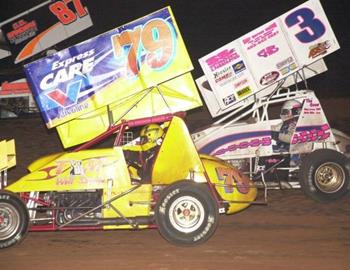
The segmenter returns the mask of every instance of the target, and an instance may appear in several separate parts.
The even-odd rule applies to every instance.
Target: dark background
[[[88,7],[94,26],[59,44],[57,48],[62,49],[107,31],[169,5],[171,6],[194,66],[193,77],[199,78],[203,73],[198,63],[199,58],[235,39],[304,2],[303,0],[286,1],[278,0],[176,0],[169,1],[151,0],[81,0]],[[324,59],[329,71],[309,80],[309,86],[316,91],[318,96],[325,98],[350,96],[348,86],[350,79],[350,34],[348,28],[350,28],[350,2],[346,0],[320,0],[342,48]],[[1,22],[43,2],[38,0],[27,1],[19,0],[1,0],[0,5],[0,22]],[[11,68],[11,62],[7,60],[0,60],[0,69]],[[10,76],[0,75],[0,81],[11,80]]]

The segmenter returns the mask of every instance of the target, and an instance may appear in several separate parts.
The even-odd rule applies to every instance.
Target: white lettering
[[[59,84],[57,83],[68,81],[69,79],[68,75],[65,69],[60,69],[62,70],[58,70],[58,71],[53,82],[53,85],[56,86]],[[74,66],[69,67],[71,68]]]
[[[202,232],[198,235],[193,238],[194,243],[195,242],[201,239],[207,234],[214,223],[215,220],[214,217],[210,216],[208,216],[208,222],[206,226]]]
[[[10,198],[10,196],[8,195],[0,195],[0,199],[9,200]]]
[[[60,62],[61,61],[57,61],[53,62],[52,66],[52,70],[55,70],[59,68],[65,68],[69,66],[71,64],[75,62],[91,56],[95,54],[95,49],[91,49],[91,50],[85,52],[70,58],[64,60]]]
[[[79,62],[69,66],[68,69],[66,68],[59,69],[56,73],[50,73],[45,76],[40,83],[40,88],[43,90],[48,90],[53,88],[62,83],[69,81],[73,79],[75,75],[82,76],[87,73],[92,71],[94,66],[94,57],[90,57],[92,58],[85,59],[82,63]],[[57,66],[61,64],[62,63],[55,62],[52,66]]]
[[[40,83],[40,88],[43,89],[48,89],[52,87],[54,74],[53,73],[49,73],[51,74],[46,75]]]
[[[91,72],[93,70],[94,62],[94,57],[90,57],[92,58],[89,58],[83,61],[82,73],[85,74]]]
[[[180,190],[178,189],[176,189],[174,190],[168,194],[167,195],[164,199],[159,209],[160,211],[160,213],[165,214],[165,210],[167,205],[169,201],[172,197],[180,192]]]

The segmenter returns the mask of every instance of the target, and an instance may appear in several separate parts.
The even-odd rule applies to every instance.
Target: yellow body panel
[[[55,154],[38,159],[29,166],[31,172],[9,186],[5,189],[16,193],[27,192],[45,192],[94,191],[101,190],[103,204],[114,199],[111,206],[107,205],[102,211],[102,218],[108,218],[125,217],[129,218],[136,217],[146,217],[151,215],[152,194],[154,185],[166,186],[182,180],[194,181],[205,183],[210,180],[219,195],[218,200],[229,204],[226,214],[230,214],[246,208],[256,198],[257,190],[253,183],[236,169],[218,158],[198,154],[185,124],[181,118],[173,117],[171,121],[162,125],[166,133],[155,160],[153,166],[151,183],[142,183],[138,186],[132,184],[128,167],[124,155],[122,147],[114,147],[102,149],[84,150],[77,152],[67,152]],[[130,229],[130,225],[110,226],[103,226],[104,229]],[[142,149],[139,145],[133,149]],[[124,146],[125,150],[130,147]],[[140,228],[149,227],[145,225]],[[119,198],[115,199],[120,194]]]
[[[108,179],[114,179],[118,178],[127,179],[128,174],[118,168],[126,168],[124,159],[121,150],[112,149],[87,150],[76,152],[58,154],[56,159],[51,160],[55,155],[46,157],[38,160],[29,166],[29,168],[36,169],[18,180],[6,189],[15,192],[46,191],[63,191],[70,190],[70,191],[86,189],[101,189],[106,188]],[[127,185],[122,181],[118,181],[120,185]],[[44,161],[53,160],[45,164]]]
[[[65,153],[63,152],[61,153],[57,153],[45,156],[38,159],[31,163],[27,168],[30,172],[36,171],[37,170],[41,168],[51,162],[55,160],[59,157]]]
[[[257,194],[257,189],[254,183],[245,175],[241,174],[239,170],[225,162],[217,158],[205,155],[201,155],[202,160],[206,171],[211,182],[215,187],[221,198],[225,201],[229,202],[229,208],[226,213],[231,214],[239,211],[249,206],[251,202],[255,201]]]
[[[123,215],[129,218],[131,217],[144,216],[149,216],[151,208],[150,201],[151,203],[152,185],[150,184],[144,184],[134,191],[129,194],[118,199],[111,204],[118,209]],[[121,217],[111,208],[105,208],[103,211],[103,217],[107,218],[116,217]],[[121,225],[117,226],[104,226],[104,229],[129,229],[132,227],[129,225]],[[103,194],[103,202],[109,200],[108,190],[105,190]],[[121,193],[118,189],[114,189],[111,196],[115,196]],[[141,226],[138,228],[145,228],[149,226]]]
[[[110,124],[109,119],[109,113],[115,123],[119,123],[121,119],[125,120],[130,119],[134,119],[153,116],[159,114],[165,114],[170,112],[169,107],[174,111],[183,111],[198,107],[202,105],[199,95],[192,77],[190,73],[188,73],[159,85],[151,90],[147,89],[136,94],[130,95],[130,89],[118,86],[118,100],[110,104],[107,109],[107,106],[100,108],[60,125],[56,127],[62,143],[65,148],[73,146],[90,140],[107,130]],[[115,92],[111,91],[106,91],[106,95],[110,94],[110,100],[115,100]]]
[[[15,166],[16,164],[16,157],[15,146],[15,142],[12,138],[12,140],[6,141],[7,140],[0,141],[0,171],[2,171],[10,168]]]
[[[191,171],[196,177],[196,182],[205,182],[204,168],[185,124],[182,119],[174,116],[166,133],[166,135],[158,153],[158,155],[154,165],[152,176],[152,184],[170,184],[177,181],[191,178]]]
[[[180,180],[189,179],[193,178],[197,182],[206,182],[205,172],[210,182],[214,185],[216,190],[223,201],[229,202],[229,208],[226,214],[231,214],[241,210],[249,206],[251,202],[255,200],[257,195],[257,189],[252,181],[246,175],[242,175],[239,170],[227,163],[215,157],[204,155],[199,156],[186,126],[182,119],[174,117],[169,126],[164,140],[159,151],[153,170],[152,179],[152,184],[165,184],[167,185]]]
[[[28,168],[36,169],[6,188],[7,190],[18,193],[20,192],[43,191],[72,191],[95,190],[103,190],[102,202],[106,202],[116,196],[129,190],[135,186],[131,184],[130,177],[121,147],[92,150],[85,150],[78,152],[64,153],[56,154],[44,157],[32,163]],[[143,216],[148,216],[150,213],[150,206],[152,185],[144,185],[125,196],[120,197],[112,203],[122,214],[128,217]],[[108,207],[103,209],[102,213],[104,218],[115,217],[120,217],[112,208]],[[130,228],[130,226],[103,226],[108,229],[117,228]]]

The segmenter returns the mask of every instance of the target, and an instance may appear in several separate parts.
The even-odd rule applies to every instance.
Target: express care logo
[[[66,59],[62,61],[57,61],[53,62],[51,70],[53,71],[48,74],[41,80],[40,85],[40,90],[47,91],[45,94],[47,97],[61,107],[67,107],[76,104],[80,90],[82,85],[82,79],[72,80],[76,77],[85,77],[87,73],[92,72],[94,65],[94,59],[95,49],[90,50],[82,53],[73,57]],[[66,87],[62,89],[59,85],[70,81],[72,81],[66,85]]]

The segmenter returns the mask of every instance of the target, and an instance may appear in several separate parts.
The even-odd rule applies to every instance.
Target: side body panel
[[[207,173],[211,182],[215,187],[215,188],[222,200],[229,203],[229,208],[226,213],[231,214],[237,212],[246,208],[256,199],[257,193],[257,189],[253,182],[245,175],[243,174],[237,169],[229,165],[221,160],[210,157],[205,155],[201,155],[202,160]]]
[[[152,184],[170,184],[180,180],[189,179],[193,177],[196,182],[205,182],[206,180],[204,174],[205,170],[186,126],[182,119],[174,117],[170,123],[163,142],[159,150],[152,174]]]
[[[295,130],[290,139],[289,147],[282,151],[275,148],[278,143],[272,136],[273,131],[279,131],[275,129],[282,124],[282,119],[276,119],[260,121],[253,123],[238,122],[229,124],[213,126],[192,135],[194,139],[196,147],[200,153],[212,155],[227,160],[250,158],[258,156],[263,157],[285,153],[295,154],[308,153],[318,148],[325,148],[336,149],[335,140],[324,112],[319,101],[313,92],[309,91],[307,97],[298,101],[302,104],[302,110],[300,115],[297,120]]]
[[[102,202],[105,202],[122,193],[127,191],[133,187],[121,147],[115,148],[92,150],[87,150],[62,154],[55,160],[51,161],[42,167],[26,175],[6,188],[7,190],[18,193],[23,192],[40,191],[38,192],[53,191],[61,192],[70,191],[103,190]],[[151,185],[144,185],[136,190],[112,202],[112,205],[120,211],[124,215],[128,217],[143,216],[149,215],[150,209]],[[106,218],[115,217],[119,216],[112,208],[107,207],[102,210],[102,216]],[[131,204],[130,201],[139,202],[147,202],[147,204]]]

